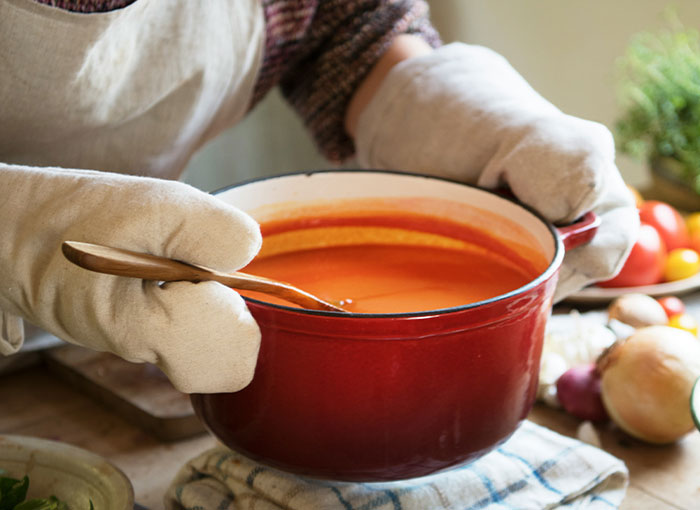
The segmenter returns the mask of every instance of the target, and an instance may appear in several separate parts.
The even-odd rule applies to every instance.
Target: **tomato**
[[[638,238],[632,248],[628,257],[619,273],[611,279],[596,284],[602,287],[620,287],[649,285],[658,283],[662,280],[667,254],[664,242],[657,230],[649,224],[641,222]]]
[[[700,231],[690,232],[689,243],[689,247],[700,253]]]
[[[667,281],[674,281],[688,278],[696,274],[700,271],[700,255],[695,250],[687,248],[678,248],[668,252],[664,270],[664,279]]]
[[[695,234],[700,234],[700,212],[695,212],[688,215],[685,220],[686,225],[689,235],[693,236]]]
[[[689,235],[685,220],[676,209],[667,203],[656,200],[649,200],[642,203],[639,207],[640,220],[656,228],[664,242],[668,251],[678,248],[685,248],[689,246]]]
[[[675,296],[666,296],[656,299],[662,307],[666,313],[667,317],[671,318],[671,317],[685,313],[686,309],[685,305],[681,299]]]
[[[685,221],[689,236],[689,242],[688,247],[696,251],[700,252],[700,212],[695,212],[686,217]]]
[[[695,318],[689,314],[684,313],[673,316],[669,319],[668,326],[684,330],[689,332],[695,336],[699,335],[698,334],[698,324]]]

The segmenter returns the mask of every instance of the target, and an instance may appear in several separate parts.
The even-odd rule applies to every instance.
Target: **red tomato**
[[[655,200],[649,200],[642,203],[639,207],[640,220],[649,224],[656,228],[663,240],[668,251],[678,248],[687,248],[689,245],[689,233],[684,219],[676,209],[667,203]]]
[[[654,227],[646,223],[642,222],[640,227],[639,236],[621,270],[618,275],[608,280],[596,284],[601,287],[623,287],[649,285],[659,283],[662,279],[667,253],[664,241]]]
[[[666,296],[657,299],[657,300],[664,310],[669,318],[673,316],[678,315],[685,313],[686,309],[685,305],[682,300],[675,296]]]

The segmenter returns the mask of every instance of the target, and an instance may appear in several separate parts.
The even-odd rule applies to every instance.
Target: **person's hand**
[[[489,188],[507,185],[518,200],[536,209],[551,223],[565,224],[573,221],[589,210],[595,211],[603,220],[592,242],[566,253],[555,296],[556,301],[592,282],[609,278],[618,272],[636,239],[639,221],[633,198],[616,168],[613,137],[603,125],[566,115],[536,93],[503,57],[486,48],[455,43],[421,56],[405,60],[392,68],[358,117],[355,138],[358,162],[362,167],[400,170],[438,175]]]
[[[112,353],[130,361],[156,363],[178,389],[187,393],[237,391],[252,379],[259,347],[260,332],[241,297],[231,289],[214,282],[165,284],[96,273],[75,266],[63,257],[60,244],[66,240],[89,242],[160,255],[225,271],[238,270],[254,257],[261,244],[260,228],[249,216],[210,195],[180,182],[87,171],[30,168],[0,164],[0,218],[0,282],[0,333],[0,352],[9,353],[21,346],[19,316],[69,342]]]

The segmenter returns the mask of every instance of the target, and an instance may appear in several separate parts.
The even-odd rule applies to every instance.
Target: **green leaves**
[[[0,510],[69,510],[68,505],[57,498],[53,495],[47,498],[35,498],[30,500],[26,500],[26,496],[29,485],[29,479],[26,475],[20,480],[9,477],[0,476]],[[92,510],[92,503],[90,500],[90,509]]]
[[[46,499],[36,499],[28,500],[16,506],[14,510],[70,510],[67,504],[59,500],[55,496],[51,496]]]
[[[0,477],[0,510],[14,510],[16,506],[25,500],[29,484],[29,480],[26,475],[21,481],[10,477]]]
[[[682,163],[682,177],[700,192],[700,35],[698,31],[684,28],[676,21],[673,29],[639,33],[631,41],[624,56],[619,61],[618,92],[624,113],[615,126],[618,147],[621,152],[643,159],[652,160],[659,157],[670,157]]]

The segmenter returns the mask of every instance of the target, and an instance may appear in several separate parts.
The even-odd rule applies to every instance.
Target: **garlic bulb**
[[[666,325],[668,321],[668,317],[662,305],[655,299],[651,296],[639,293],[631,293],[620,296],[613,301],[608,308],[609,320],[617,320],[630,326],[637,328],[654,325]]]
[[[690,398],[693,385],[700,375],[700,341],[687,331],[665,326],[649,326],[639,329],[625,340],[619,341],[602,354],[598,362],[598,369],[601,374],[601,396],[605,407],[613,421],[622,429],[631,435],[647,442],[660,444],[673,442],[693,430],[694,424],[690,409]]]
[[[606,313],[591,313],[582,314],[575,310],[567,314],[552,315],[547,324],[542,354],[537,398],[552,407],[560,407],[556,391],[556,383],[560,376],[569,369],[575,366],[595,362],[602,352],[614,342],[616,338],[613,332],[604,325],[607,317]]]

